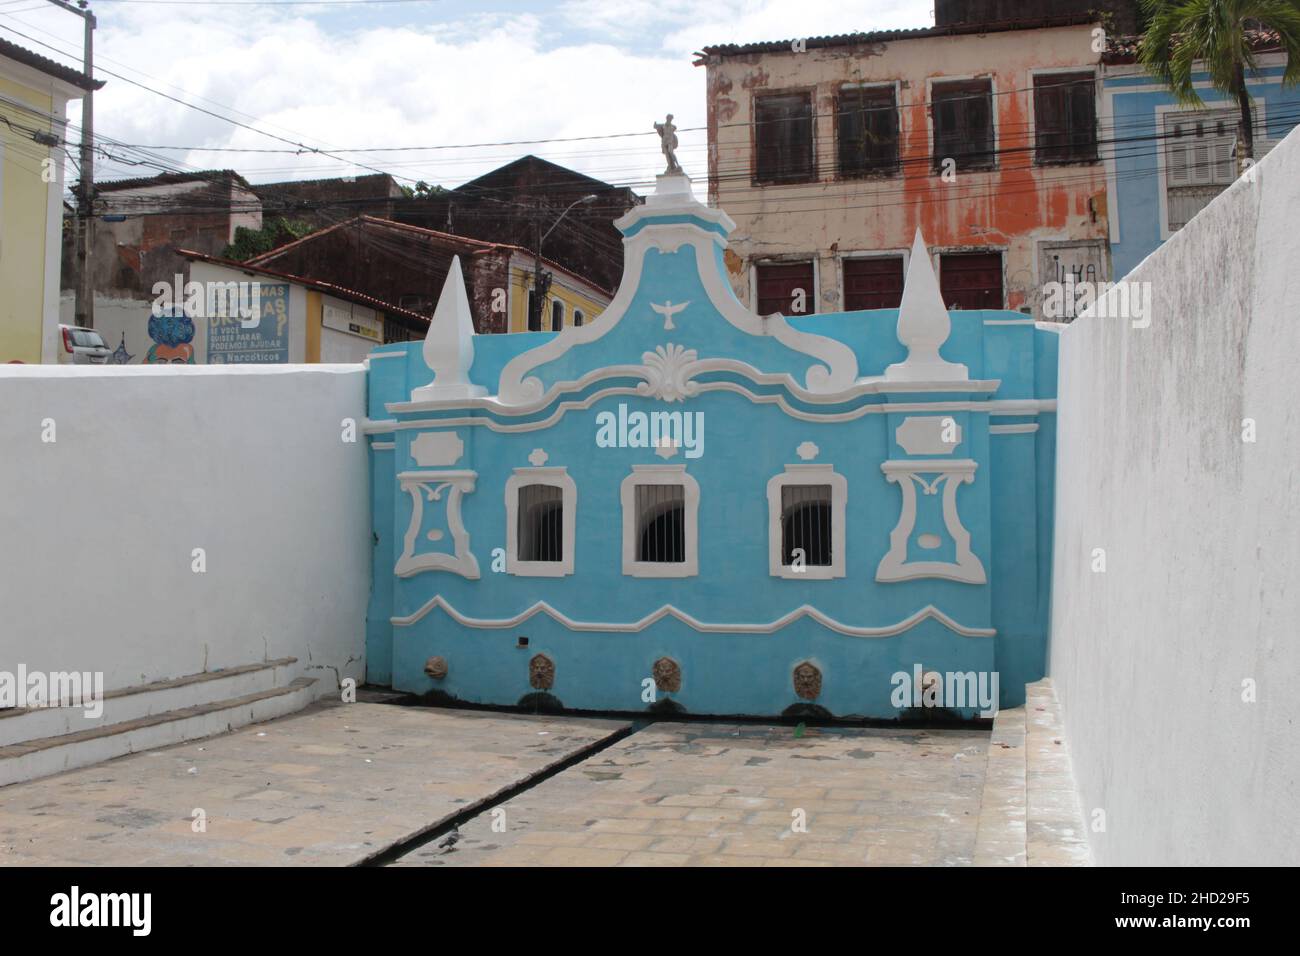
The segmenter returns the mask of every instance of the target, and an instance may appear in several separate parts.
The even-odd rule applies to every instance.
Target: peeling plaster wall
[[[371,545],[366,451],[359,430],[365,411],[365,370],[361,365],[176,367],[0,366],[0,670],[103,671],[106,690],[285,656],[298,657],[297,673],[319,678],[318,693],[337,693],[336,674],[361,678]],[[344,417],[358,422],[357,442],[341,441]],[[206,573],[192,570],[194,548],[205,549]],[[54,422],[54,442],[41,441],[47,418]]]
[[[1300,671],[1296,624],[1300,617],[1300,416],[1295,403],[1295,363],[1300,347],[1294,303],[1300,299],[1300,238],[1293,221],[1300,200],[1300,135],[1293,133],[1255,168],[1255,183],[1239,180],[1126,278],[1152,284],[1155,312],[1147,329],[1117,319],[1079,318],[1060,338],[1056,534],[1049,671],[1061,701],[1085,816],[1104,809],[1107,831],[1088,834],[1096,861],[1116,865],[1279,865],[1300,863],[1300,818],[1294,801],[1300,784],[1295,678]],[[1256,681],[1257,702],[1243,702],[1243,680]],[[1255,421],[1256,442],[1242,441],[1245,418]],[[1105,548],[1106,572],[1093,571],[1096,548]]]
[[[910,39],[850,47],[732,56],[708,66],[710,200],[726,208],[739,227],[732,237],[728,273],[738,297],[751,306],[749,264],[755,259],[816,256],[819,276],[818,312],[842,309],[841,256],[858,251],[906,251],[919,225],[931,250],[1003,249],[1006,308],[1037,307],[1042,281],[1038,274],[1039,242],[1079,240],[1107,241],[1106,182],[1103,164],[1033,166],[1032,71],[1096,68],[1090,24],[1039,30]],[[930,168],[929,80],[986,77],[992,77],[996,141],[998,169],[958,174],[956,183],[943,182]],[[884,178],[836,180],[834,112],[840,84],[898,82],[901,174]],[[755,94],[814,88],[814,136],[819,182],[759,187],[751,185]]]

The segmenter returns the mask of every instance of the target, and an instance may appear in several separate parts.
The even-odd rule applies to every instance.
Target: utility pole
[[[88,328],[94,328],[93,248],[93,211],[94,189],[93,160],[93,130],[94,120],[93,97],[93,32],[97,23],[85,0],[77,0],[77,7],[63,0],[48,0],[55,5],[83,18],[84,28],[83,72],[90,81],[85,92],[81,124],[80,175],[78,194],[77,276],[75,290],[74,325]]]
[[[533,306],[529,313],[528,330],[536,323],[537,330],[544,331],[542,324],[544,317],[544,299],[549,292],[552,276],[550,272],[542,273],[542,243],[576,205],[594,202],[598,197],[594,194],[589,194],[569,204],[545,233],[541,231],[542,208],[540,204],[534,208],[533,218],[535,242],[533,251],[535,261],[533,291]]]
[[[543,238],[541,231],[541,211],[539,207],[534,214],[534,233],[535,237],[534,254],[534,270],[533,293],[527,327],[528,331],[536,330],[544,331],[542,324],[545,297],[549,292],[551,275],[543,272],[541,250]]]

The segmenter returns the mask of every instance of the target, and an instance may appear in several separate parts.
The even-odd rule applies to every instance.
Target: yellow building
[[[607,291],[551,261],[543,258],[543,267],[552,277],[543,310],[541,328],[533,331],[557,331],[563,328],[588,324],[606,308],[612,297]],[[519,249],[511,257],[509,267],[509,332],[529,331],[528,317],[530,313],[535,263],[532,253]]]
[[[0,39],[0,363],[14,362],[35,363],[57,361],[62,220],[64,181],[64,150],[60,145],[67,135],[65,112],[67,102],[103,85],[78,72]]]

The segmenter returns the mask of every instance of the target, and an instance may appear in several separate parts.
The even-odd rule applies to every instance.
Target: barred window
[[[784,472],[771,478],[767,485],[769,512],[769,571],[772,576],[795,580],[824,580],[844,577],[846,573],[846,541],[847,479],[830,464],[791,464],[785,466]]]
[[[637,560],[644,562],[683,562],[685,558],[685,488],[681,485],[638,485],[636,489],[636,503],[638,522]]]
[[[557,562],[563,559],[563,494],[560,488],[552,485],[532,484],[519,488],[518,493],[517,529],[518,557],[520,561],[534,561]]]
[[[509,574],[529,576],[563,576],[574,572],[577,494],[575,484],[564,467],[517,468],[506,484],[505,495],[507,528],[506,569]]]
[[[634,465],[632,473],[623,481],[620,494],[623,512],[623,574],[635,577],[688,577],[698,574],[698,508],[700,496],[698,483],[687,473],[685,465]]]
[[[833,547],[831,515],[832,495],[831,485],[799,485],[787,484],[782,486],[782,565],[789,566],[794,565],[797,551],[805,566],[829,566],[832,562]]]

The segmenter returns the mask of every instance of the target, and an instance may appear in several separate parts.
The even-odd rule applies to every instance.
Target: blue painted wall
[[[870,383],[909,353],[897,338],[898,310],[816,315],[789,321],[794,330],[848,345],[858,361],[858,388],[814,398],[800,390],[815,359],[769,335],[751,334],[730,324],[716,306],[719,287],[741,309],[719,271],[711,291],[690,244],[671,251],[647,248],[640,274],[597,322],[616,322],[601,338],[576,345],[528,374],[561,392],[528,411],[489,400],[404,407],[411,392],[432,379],[419,343],[384,346],[371,356],[369,409],[374,473],[374,589],[367,635],[368,678],[410,692],[437,690],[463,701],[511,706],[530,693],[529,660],[540,652],[555,662],[553,697],[572,709],[643,711],[645,682],[659,657],[677,660],[683,676],[680,692],[658,692],[692,713],[776,715],[810,702],[837,717],[899,718],[892,677],[917,665],[942,672],[998,672],[1002,707],[1023,702],[1023,684],[1043,676],[1050,576],[1056,336],[1014,312],[953,312],[943,358],[968,365],[970,382],[931,391],[875,390]],[[975,461],[974,482],[957,486],[956,508],[987,578],[982,584],[931,577],[899,581],[876,580],[900,514],[902,493],[882,472],[882,463],[937,457],[906,454],[894,432],[907,417],[951,416],[963,432],[950,457]],[[831,464],[847,481],[844,577],[827,580],[789,579],[769,574],[767,485],[787,464]],[[640,579],[623,575],[621,484],[635,465],[682,464],[700,486],[698,576]],[[397,578],[393,567],[411,527],[413,502],[397,475],[420,470],[410,446],[419,435],[455,431],[464,451],[446,470],[473,472],[473,490],[462,495],[460,513],[481,577],[435,569]],[[549,467],[563,466],[577,486],[574,574],[559,578],[505,574],[493,553],[506,547],[506,482],[540,448]],[[598,414],[632,411],[703,413],[703,455],[663,457],[652,448],[598,448]],[[700,358],[738,359],[747,371],[720,369],[696,373],[702,392],[677,403],[635,393],[640,376],[600,370],[640,364],[644,354],[668,343],[694,349]],[[555,339],[557,332],[475,337],[471,379],[494,397],[507,362]],[[942,513],[942,494],[918,494],[918,522],[908,545],[908,560],[954,560],[955,545]],[[425,505],[416,540],[417,553],[455,551],[446,493]],[[720,231],[716,223],[679,213],[644,217],[623,231],[630,236],[683,223],[704,233]],[[811,702],[796,697],[790,671],[810,660],[823,674],[822,693]],[[702,630],[670,615],[635,632],[599,626],[635,623],[668,605],[704,625]],[[890,636],[846,635],[808,615],[772,627],[802,607],[850,629],[884,629]],[[650,303],[690,302],[669,331]],[[425,661],[443,656],[450,670],[441,681],[425,676]],[[941,546],[922,554],[914,542],[924,532],[941,537]],[[540,603],[550,607],[512,626],[500,626]],[[807,442],[818,449],[807,463],[795,450]],[[703,269],[723,269],[719,247]],[[773,383],[756,377],[783,373],[794,378]]]
[[[1122,140],[1107,151],[1114,154],[1110,199],[1110,216],[1118,219],[1119,239],[1110,243],[1113,279],[1122,278],[1162,244],[1160,198],[1163,187],[1158,155],[1164,141],[1158,138],[1158,108],[1173,106],[1176,101],[1168,91],[1157,88],[1149,76],[1114,76],[1103,79],[1103,93],[1109,98],[1113,115],[1110,136]],[[1267,139],[1280,140],[1300,121],[1300,89],[1281,86],[1282,67],[1261,69],[1259,76],[1248,80],[1248,88],[1258,110],[1263,109]],[[1235,106],[1209,87],[1204,72],[1193,75],[1208,110]],[[1261,136],[1256,132],[1256,147]]]

